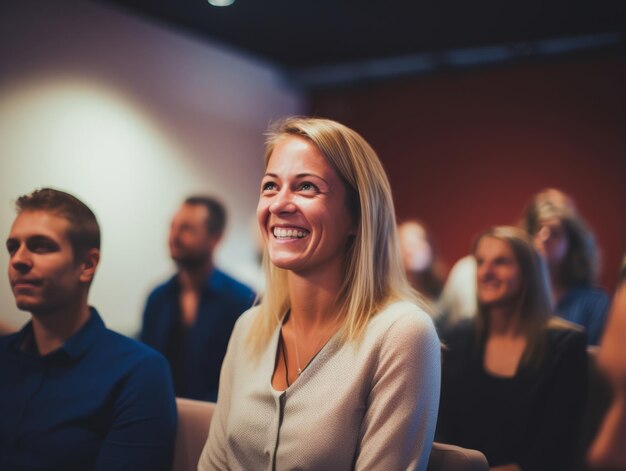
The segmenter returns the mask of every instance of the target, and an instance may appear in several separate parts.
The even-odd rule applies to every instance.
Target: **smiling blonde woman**
[[[357,133],[331,120],[291,117],[269,134],[257,216],[264,240],[267,290],[262,302],[241,317],[233,333],[221,375],[218,403],[198,469],[264,470],[271,469],[342,470],[359,469],[426,470],[438,409],[440,374],[440,344],[431,321],[406,279],[399,254],[393,204],[388,180],[375,152]]]

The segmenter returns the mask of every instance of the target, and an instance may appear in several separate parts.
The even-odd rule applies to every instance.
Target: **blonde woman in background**
[[[440,345],[432,323],[409,287],[400,259],[392,199],[388,180],[374,151],[357,133],[336,122],[320,119],[290,118],[269,135],[257,214],[264,241],[267,288],[261,304],[244,313],[236,325],[222,370],[218,400],[209,435],[198,470],[329,470],[426,470],[438,409],[440,374]]]

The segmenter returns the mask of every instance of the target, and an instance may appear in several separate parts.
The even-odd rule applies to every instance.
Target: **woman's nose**
[[[291,213],[295,212],[296,206],[293,200],[293,194],[287,191],[281,191],[275,195],[274,199],[270,205],[269,209],[272,214]]]
[[[489,279],[493,274],[493,272],[491,264],[483,262],[477,269],[477,279],[478,281],[486,279]]]

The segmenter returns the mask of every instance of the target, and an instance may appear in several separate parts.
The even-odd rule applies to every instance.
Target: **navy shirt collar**
[[[78,359],[87,352],[96,341],[101,333],[106,329],[105,325],[103,321],[95,308],[90,307],[90,317],[83,327],[64,343],[62,347],[70,358],[74,359]]]
[[[219,294],[223,289],[224,283],[224,279],[225,275],[221,271],[214,267],[211,272],[204,282],[203,287],[203,294],[214,295]],[[171,278],[169,282],[171,289],[178,293],[180,289],[180,285],[178,281],[178,275],[176,274]]]
[[[71,337],[60,347],[46,356],[63,355],[72,360],[77,360],[84,355],[95,342],[101,332],[106,329],[105,325],[95,308],[90,307],[90,316],[87,322]],[[32,321],[29,321],[16,335],[8,346],[9,350],[30,354],[38,355],[35,348],[32,327]]]

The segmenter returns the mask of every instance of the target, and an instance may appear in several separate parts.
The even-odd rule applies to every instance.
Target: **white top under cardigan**
[[[334,336],[313,359],[295,382],[283,392],[272,388],[271,380],[275,364],[279,333],[278,327],[264,352],[255,360],[244,343],[258,308],[252,308],[240,317],[233,332],[222,368],[217,405],[211,423],[209,436],[199,462],[198,470],[308,470],[426,470],[436,424],[440,386],[440,344],[430,317],[419,308],[410,302],[394,302],[372,318],[361,341],[341,344],[338,334]]]

